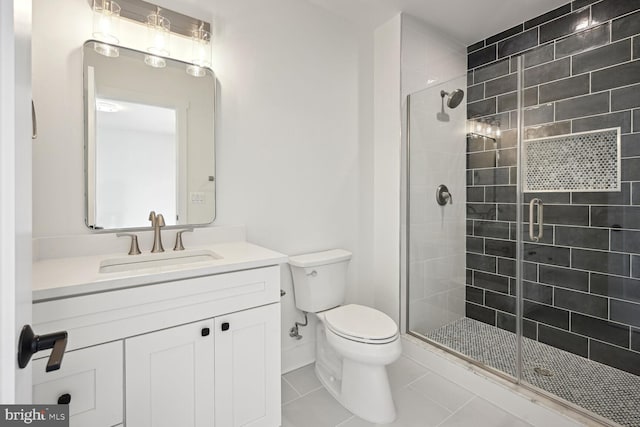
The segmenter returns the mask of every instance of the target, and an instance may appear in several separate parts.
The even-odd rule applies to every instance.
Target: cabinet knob
[[[58,404],[69,404],[71,401],[71,395],[68,393],[67,393],[60,395],[57,401]]]
[[[221,330],[223,331],[228,331],[230,326],[228,322],[225,322],[221,324]]]
[[[210,333],[210,329],[206,327],[204,328],[202,328],[201,333],[202,336],[205,337],[209,335]]]

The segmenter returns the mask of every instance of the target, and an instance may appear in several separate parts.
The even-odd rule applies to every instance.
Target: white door
[[[261,427],[279,426],[281,422],[280,393],[280,304],[278,303],[215,318],[215,364],[216,374],[215,391],[216,427],[238,427],[242,426]]]
[[[0,403],[31,403],[31,368],[19,369],[17,365],[17,342],[22,326],[31,323],[31,222],[31,146],[32,142],[31,103],[31,0],[0,0],[0,7]]]
[[[125,367],[126,427],[212,427],[214,418],[213,394],[214,376],[214,346],[213,319],[162,330],[125,340]]]

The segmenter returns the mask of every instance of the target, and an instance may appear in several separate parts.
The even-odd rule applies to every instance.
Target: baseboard
[[[281,361],[281,373],[284,374],[291,371],[315,362],[315,342],[309,342],[292,347],[287,349],[283,349]]]

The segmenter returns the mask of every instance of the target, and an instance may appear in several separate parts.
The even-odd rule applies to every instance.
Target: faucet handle
[[[173,250],[176,251],[180,251],[185,249],[183,245],[182,238],[182,234],[185,232],[193,232],[194,230],[193,228],[189,228],[187,229],[181,230],[177,232],[175,244]]]
[[[155,211],[151,210],[149,214],[148,220],[151,221],[152,225],[152,227],[155,227],[156,223],[157,220]]]
[[[164,218],[162,214],[158,214],[156,217],[156,225],[159,227],[163,227],[166,225],[165,222]]]
[[[127,236],[131,237],[131,244],[130,249],[128,253],[130,255],[136,255],[141,254],[138,243],[137,235],[136,235],[132,233],[117,233],[116,236],[119,237]]]

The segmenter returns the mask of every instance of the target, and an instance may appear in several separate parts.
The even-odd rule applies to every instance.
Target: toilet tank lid
[[[293,256],[289,256],[289,264],[293,266],[306,268],[307,267],[312,267],[340,262],[349,260],[351,257],[351,252],[341,249],[334,249],[325,251],[312,253]]]

